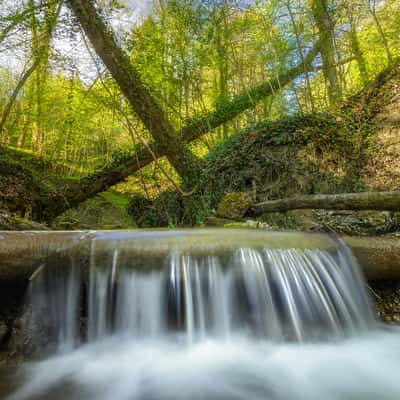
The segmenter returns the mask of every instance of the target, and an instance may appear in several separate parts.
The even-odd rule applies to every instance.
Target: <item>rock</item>
[[[215,214],[219,217],[236,220],[238,219],[242,219],[253,203],[251,195],[249,193],[241,192],[235,193],[230,193],[224,196],[221,201]]]
[[[334,212],[322,212],[318,212],[321,223],[328,226],[337,232],[352,235],[371,235],[384,234],[392,231],[397,227],[394,219],[392,213],[388,212],[370,211],[346,212],[348,213]]]
[[[312,230],[319,226],[320,222],[314,210],[294,210],[286,212],[286,216],[302,230]]]
[[[0,321],[0,344],[4,341],[8,333],[8,328],[6,324],[2,321]]]
[[[48,229],[45,225],[32,221],[22,218],[16,215],[13,215],[8,212],[0,207],[0,230],[46,230]]]
[[[229,224],[235,223],[236,222],[225,218],[211,217],[207,217],[205,221],[206,226],[216,226],[223,227]]]

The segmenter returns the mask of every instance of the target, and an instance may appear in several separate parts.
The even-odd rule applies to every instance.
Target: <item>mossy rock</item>
[[[221,201],[215,214],[220,217],[235,220],[243,218],[247,212],[250,208],[253,202],[252,197],[249,193],[241,192],[236,193],[230,193],[224,196]]]
[[[75,208],[68,210],[53,220],[52,225],[53,229],[64,229],[68,230],[87,229],[101,229],[110,230],[135,228],[136,224],[134,218],[128,213],[129,195],[110,190],[98,195],[84,202]]]
[[[0,210],[0,230],[15,230],[19,231],[24,230],[47,230],[48,228],[43,224],[13,215],[4,210]]]

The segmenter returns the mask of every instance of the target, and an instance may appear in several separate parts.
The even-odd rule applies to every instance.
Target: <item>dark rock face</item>
[[[5,322],[0,320],[0,344],[4,342],[8,333],[9,330]]]
[[[400,281],[387,281],[379,282],[373,281],[375,282],[369,282],[371,294],[376,306],[377,314],[382,321],[386,323],[398,325],[400,324]]]

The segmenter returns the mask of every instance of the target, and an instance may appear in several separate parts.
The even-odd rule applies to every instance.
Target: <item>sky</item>
[[[83,81],[91,82],[97,75],[97,70],[93,63],[92,57],[89,55],[81,37],[73,35],[69,32],[62,31],[60,28],[55,31],[53,42],[53,49],[60,66],[67,60],[72,65],[71,69],[76,69]],[[127,7],[115,13],[109,22],[120,39],[129,32],[133,24],[140,24],[144,17],[150,13],[152,8],[152,0],[124,0]],[[0,66],[10,68],[18,73],[22,73],[27,59],[28,50],[22,46],[13,46],[14,43],[20,42],[24,38],[17,32],[8,38],[0,48]],[[17,1],[22,4],[22,0],[0,0],[0,10],[3,15],[11,8],[17,7]],[[59,19],[67,19],[65,11]],[[4,46],[7,42],[8,48]]]

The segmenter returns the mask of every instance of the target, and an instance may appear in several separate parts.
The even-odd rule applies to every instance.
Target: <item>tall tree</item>
[[[136,69],[131,63],[129,57],[117,44],[113,34],[107,26],[91,0],[68,0],[68,4],[75,15],[97,54],[102,60],[117,83],[133,109],[152,136],[155,143],[154,153],[166,155],[167,159],[181,177],[185,185],[191,187],[195,185],[195,181],[200,174],[200,161],[188,148],[167,118],[158,102],[143,83]]]
[[[356,12],[354,11],[355,5],[348,2],[344,1],[345,5],[345,9],[348,17],[349,25],[349,35],[350,47],[353,54],[356,60],[361,80],[364,85],[368,82],[368,72],[364,55],[359,40],[357,30],[358,21]]]
[[[393,65],[393,57],[392,57],[388,41],[381,23],[378,17],[377,10],[376,11],[377,1],[375,0],[367,0],[368,9],[370,13],[377,28],[378,32],[380,36],[386,52],[388,60],[389,65]]]
[[[322,62],[322,69],[326,82],[329,103],[333,108],[340,100],[342,95],[336,67],[335,44],[334,19],[331,14],[333,12],[330,6],[329,0],[312,0],[311,7],[312,12],[316,27],[317,27],[319,36]]]
[[[179,132],[184,143],[192,142],[213,129],[233,119],[245,111],[254,107],[262,100],[274,94],[307,71],[313,71],[313,62],[319,52],[319,42],[317,42],[304,58],[304,62],[301,62],[289,70],[285,70],[273,79],[241,93],[215,110],[192,119],[190,123]],[[134,154],[122,158],[117,162],[81,180],[79,184],[67,187],[58,201],[52,203],[50,207],[43,205],[44,209],[49,209],[49,215],[44,211],[44,218],[49,219],[84,201],[122,181],[132,174],[154,161],[154,154],[159,157],[163,156],[165,149],[161,148],[155,143],[151,143],[148,147],[139,148]]]
[[[33,1],[28,2],[28,8],[30,12],[26,14],[31,16],[32,38],[32,58],[31,65],[26,68],[22,73],[16,86],[3,110],[0,122],[0,136],[3,132],[5,124],[13,106],[21,90],[29,78],[37,69],[45,58],[47,59],[50,46],[51,35],[56,25],[57,18],[61,8],[60,0],[49,0],[44,19],[42,25],[37,30],[37,20],[34,14],[35,7]]]

